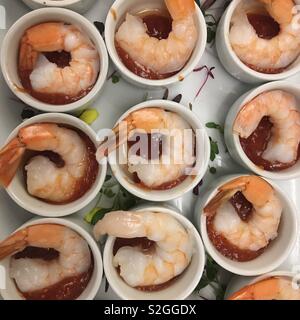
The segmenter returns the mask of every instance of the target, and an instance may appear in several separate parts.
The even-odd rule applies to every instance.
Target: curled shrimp
[[[165,283],[182,273],[188,266],[191,260],[193,252],[193,241],[187,230],[174,218],[167,214],[155,212],[128,212],[116,211],[108,214],[94,226],[94,234],[96,239],[105,234],[117,237],[126,238],[138,238],[145,237],[155,242],[154,249],[151,253],[144,254],[140,248],[126,246],[119,249],[113,259],[113,263],[115,267],[120,267],[120,276],[132,287],[157,285]]]
[[[293,10],[294,4],[293,0],[249,0],[241,2],[232,16],[231,27],[229,37],[233,49],[241,61],[256,71],[266,73],[280,73],[295,61],[299,55],[300,51],[300,31],[293,27]],[[248,14],[257,13],[266,16],[266,10],[279,25],[279,30],[278,34],[267,39],[262,37],[257,34],[255,29],[249,21]]]
[[[93,86],[97,79],[100,67],[99,54],[92,43],[77,27],[58,22],[50,22],[37,25],[27,29],[21,40],[19,58],[19,71],[30,71],[29,77],[32,88],[37,92],[51,94],[63,94],[69,96],[76,96]],[[70,53],[71,57],[68,66],[60,67],[56,64],[48,60],[44,53],[55,52],[61,52],[64,51]]]
[[[84,182],[89,179],[89,188],[94,181],[89,172],[90,165],[96,161],[95,157],[91,155],[85,142],[76,131],[51,123],[38,123],[21,128],[18,133],[18,136],[8,143],[0,152],[0,182],[4,187],[8,187],[15,175],[24,157],[25,150],[29,150],[41,153],[31,158],[25,167],[27,179],[27,188],[29,193],[35,197],[56,203],[64,203],[72,201],[76,198],[80,198],[87,189]],[[43,152],[51,152],[61,158],[60,165],[51,160],[51,158],[43,154]],[[95,168],[99,168],[97,163]]]
[[[277,237],[282,211],[282,205],[275,193],[273,187],[260,177],[252,176],[245,176],[233,180],[220,187],[216,196],[205,206],[204,211],[207,217],[207,225],[209,238],[221,253],[231,259],[239,261],[247,261],[252,260],[262,253],[262,250],[267,247],[269,243]],[[238,195],[244,197],[244,202],[237,202],[236,207],[242,208],[246,204],[250,207],[251,211],[249,210],[245,216],[241,215],[230,202],[233,197]]]
[[[167,183],[182,179],[188,174],[188,169],[192,168],[195,162],[194,137],[194,133],[190,125],[176,113],[166,111],[160,108],[152,108],[141,109],[133,112],[112,130],[117,136],[113,142],[118,147],[134,137],[134,133],[142,137],[143,134],[156,135],[160,135],[162,141],[162,152],[154,159],[145,159],[143,156],[136,153],[131,154],[128,151],[128,171],[133,174],[136,173],[140,181],[147,187],[153,189],[158,188]],[[105,143],[99,146],[97,153],[98,161],[105,154],[114,150],[109,144]],[[146,139],[145,143],[141,143],[141,149],[145,148],[148,153],[148,144],[155,144]],[[155,147],[151,145],[151,150],[155,149]],[[190,131],[191,135],[187,135]]]
[[[133,60],[155,72],[162,74],[169,74],[180,70],[184,67],[191,55],[195,47],[198,35],[194,19],[195,7],[194,0],[164,0],[173,20],[172,30],[167,39],[159,40],[147,34],[147,28],[144,24],[141,18],[128,14],[124,23],[120,27],[116,34],[116,40],[119,46],[128,53]]]
[[[0,260],[22,251],[28,247],[34,247],[46,249],[55,249],[59,254],[58,258],[50,261],[39,259],[22,258],[20,259],[11,259],[10,272],[11,277],[15,279],[18,287],[22,292],[28,292],[43,289],[51,286],[67,278],[79,275],[87,271],[91,264],[91,255],[89,247],[86,241],[74,231],[64,226],[55,224],[39,224],[26,227],[14,233],[5,240],[0,243]]]
[[[266,149],[262,154],[262,158],[271,162],[272,163],[278,161],[282,163],[291,164],[295,163],[298,158],[298,148],[300,141],[300,113],[297,108],[297,102],[294,96],[286,92],[279,90],[275,90],[266,92],[258,96],[248,103],[240,110],[234,123],[233,130],[242,138],[248,138],[256,129],[263,117],[268,116],[273,125],[272,134]]]
[[[300,290],[293,288],[291,279],[284,277],[271,277],[266,279],[265,279],[244,287],[234,294],[227,299],[229,300],[300,300]]]

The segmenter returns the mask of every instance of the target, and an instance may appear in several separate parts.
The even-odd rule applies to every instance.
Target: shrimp
[[[300,290],[292,287],[292,282],[289,278],[285,277],[271,277],[247,286],[238,291],[228,298],[228,300],[300,300]]]
[[[58,22],[50,22],[37,25],[27,29],[21,40],[19,58],[19,71],[30,71],[30,80],[32,88],[37,92],[51,94],[63,94],[69,96],[76,96],[93,86],[97,79],[100,67],[100,62],[99,55],[95,47],[92,43],[77,27]],[[63,51],[70,53],[71,57],[69,65],[61,68],[55,63],[49,61],[44,53],[55,52],[61,52]]]
[[[41,152],[40,154],[31,158],[25,167],[27,178],[27,184],[28,192],[35,197],[56,203],[62,203],[71,201],[78,192],[80,184],[86,177],[88,169],[90,156],[85,142],[76,131],[51,123],[39,123],[24,127],[19,130],[18,136],[8,143],[0,152],[0,183],[7,188],[14,177],[23,158],[26,150]],[[43,155],[43,151],[52,152],[60,157],[63,163],[59,165],[51,160],[47,155]]]
[[[273,124],[271,140],[270,138],[266,150],[262,153],[262,158],[271,162],[280,161],[278,162],[290,164],[297,161],[298,157],[298,148],[300,141],[300,113],[297,108],[297,102],[294,96],[286,92],[279,90],[266,92],[258,96],[244,106],[239,113],[234,123],[233,130],[243,138],[248,138],[256,129],[263,117],[268,116]]]
[[[39,224],[26,227],[14,233],[0,244],[0,261],[23,250],[28,247],[34,247],[46,249],[55,249],[59,254],[58,258],[53,260],[48,261],[40,259],[23,258],[19,259],[11,259],[10,274],[15,280],[19,289],[23,292],[35,291],[49,287],[67,278],[81,274],[87,271],[91,264],[91,256],[90,249],[86,241],[74,231],[64,226],[55,224]]]
[[[128,153],[128,170],[131,174],[136,173],[141,182],[147,187],[153,189],[157,188],[169,182],[173,182],[187,175],[189,170],[195,163],[194,140],[194,133],[190,125],[176,113],[166,111],[160,108],[146,108],[133,112],[112,130],[117,135],[118,147],[136,134],[140,136],[144,134],[161,134],[162,140],[162,152],[159,156],[159,159],[146,159],[142,156],[136,153],[132,154]],[[98,162],[102,156],[106,154],[107,150],[113,151],[113,148],[106,148],[106,143],[99,147],[97,152]],[[151,150],[155,149],[151,141]],[[141,149],[145,147],[141,142]],[[147,138],[146,144],[150,143]],[[189,137],[187,132],[191,132]],[[149,149],[147,144],[146,151]]]
[[[108,234],[112,236],[130,239],[145,237],[155,242],[153,250],[147,254],[143,253],[139,247],[132,247],[126,246],[119,249],[113,259],[113,263],[115,267],[120,267],[120,275],[129,285],[133,287],[157,285],[165,283],[170,280],[179,275],[187,268],[192,258],[194,245],[190,234],[176,219],[165,213],[153,212],[128,212],[118,211],[109,213],[94,226],[94,235],[97,240],[101,235]]]
[[[158,40],[157,38],[151,37],[147,34],[147,28],[140,17],[132,15],[128,13],[125,21],[120,27],[115,36],[117,42],[120,47],[127,52],[132,59],[138,63],[159,74],[166,74],[173,73],[180,70],[184,67],[191,55],[196,45],[198,34],[194,19],[195,7],[194,0],[164,0],[173,20],[172,30],[167,39]]]
[[[256,71],[264,73],[280,73],[297,59],[300,53],[300,31],[293,27],[293,10],[294,4],[293,0],[248,0],[242,2],[237,8],[232,17],[231,26],[229,37],[232,48],[241,61]],[[252,13],[266,16],[266,10],[279,25],[278,30],[278,34],[272,37],[264,38],[258,35],[255,29],[250,22],[248,15]]]
[[[246,261],[251,260],[258,255],[262,253],[261,249],[267,247],[270,241],[274,240],[277,236],[283,208],[281,202],[276,195],[274,189],[266,181],[259,177],[255,176],[244,176],[233,180],[220,187],[217,195],[204,207],[204,212],[207,216],[208,226],[213,229],[214,234],[216,238],[220,236],[226,239],[221,246],[213,237],[209,231],[209,237],[216,247],[220,248],[224,246],[223,254],[232,259],[240,261]],[[236,195],[240,193],[251,207],[251,211],[244,218],[229,201]],[[245,201],[237,203],[237,207],[244,207]],[[249,255],[242,255],[246,251]],[[231,244],[228,248],[228,242]]]

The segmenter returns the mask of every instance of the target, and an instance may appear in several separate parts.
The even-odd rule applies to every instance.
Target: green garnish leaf
[[[117,84],[120,80],[120,77],[118,75],[114,74],[112,77],[112,82],[113,84]]]
[[[110,209],[106,208],[102,208],[95,212],[94,216],[92,217],[91,224],[94,225],[105,216],[105,214],[111,211]]]
[[[216,174],[217,173],[217,169],[214,167],[210,167],[209,170],[211,174]]]
[[[210,159],[212,161],[214,161],[216,157],[219,153],[219,151],[218,142],[213,140],[211,137],[209,137],[210,141],[211,150]]]
[[[99,116],[99,114],[97,110],[93,108],[94,109],[87,109],[81,113],[81,115],[79,117],[80,119],[89,125],[91,125]]]
[[[221,131],[219,132],[223,134],[224,133],[224,129],[223,126],[214,122],[208,122],[207,124],[206,122],[206,127],[211,129],[215,129]]]

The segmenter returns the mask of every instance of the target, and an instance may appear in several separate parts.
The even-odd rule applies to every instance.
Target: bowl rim
[[[247,74],[261,81],[265,81],[265,82],[281,80],[290,77],[294,75],[300,71],[300,59],[298,63],[293,62],[292,64],[293,66],[289,69],[277,74],[268,74],[256,71],[252,69],[243,63],[236,54],[233,49],[230,42],[229,37],[229,33],[232,16],[236,8],[243,0],[232,0],[228,7],[223,16],[224,22],[224,28],[219,28],[222,32],[222,36],[224,39],[225,45],[227,50],[235,64]],[[288,68],[290,67],[285,67]]]
[[[206,261],[205,250],[202,240],[199,233],[191,221],[176,209],[170,206],[158,205],[149,203],[132,209],[132,211],[140,212],[147,211],[160,212],[165,213],[170,215],[176,219],[186,228],[192,233],[194,238],[195,244],[195,248],[200,249],[193,254],[199,254],[199,263],[197,269],[198,276],[195,275],[193,282],[189,284],[184,291],[185,292],[181,292],[179,296],[176,296],[176,299],[183,300],[188,297],[192,293],[202,277]],[[112,264],[111,258],[112,256],[112,250],[116,237],[108,236],[105,245],[103,253],[103,261],[104,271],[106,276],[109,283],[112,288],[121,299],[125,300],[129,300],[131,298],[125,294],[116,286],[114,281],[111,281],[113,275],[111,272],[112,268],[116,268]],[[132,289],[128,284],[127,286]]]
[[[83,107],[86,105],[98,95],[105,84],[108,72],[109,62],[107,50],[103,39],[96,27],[86,18],[82,15],[78,13],[68,9],[56,7],[50,7],[44,8],[37,9],[25,14],[17,20],[15,22],[8,30],[3,40],[0,54],[1,58],[1,68],[4,79],[11,91],[22,101],[26,104],[38,110],[45,112],[71,112]],[[49,21],[48,15],[54,16],[53,15],[58,14],[71,19],[76,20],[76,24],[81,28],[83,25],[86,30],[87,37],[96,39],[97,41],[93,41],[94,45],[97,50],[100,57],[100,69],[98,77],[93,87],[83,98],[71,103],[63,105],[54,105],[39,101],[27,93],[25,93],[18,89],[11,79],[11,72],[8,68],[7,60],[8,58],[8,49],[12,38],[17,31],[21,29],[24,23],[29,23],[31,19],[43,14],[45,22]]]
[[[17,203],[22,208],[29,212],[42,217],[55,218],[69,216],[79,211],[93,201],[99,192],[105,180],[107,169],[107,160],[103,159],[99,165],[98,173],[95,182],[87,192],[91,192],[89,195],[85,194],[80,198],[75,201],[76,202],[81,201],[73,205],[71,201],[69,208],[64,208],[60,205],[50,204],[40,200],[39,201],[44,205],[40,206],[32,205],[24,201],[15,195],[13,186],[12,185],[13,179],[10,185],[6,189],[6,191],[13,201]],[[9,135],[4,145],[5,145],[14,138],[22,127],[36,123],[45,123],[49,122],[58,123],[58,121],[50,121],[54,118],[59,119],[63,122],[73,123],[74,128],[77,128],[87,135],[97,148],[97,137],[95,131],[83,121],[69,114],[57,113],[46,113],[38,115],[26,120],[17,126]],[[53,215],[49,216],[47,206],[56,207],[58,212],[55,216]],[[34,198],[33,196],[29,195],[29,196]]]
[[[197,174],[185,188],[178,188],[178,191],[172,195],[168,194],[170,190],[160,191],[160,195],[153,195],[158,190],[153,190],[143,189],[129,182],[122,174],[123,170],[116,160],[116,151],[113,152],[108,155],[108,161],[114,175],[120,184],[127,190],[136,196],[142,199],[152,201],[168,201],[173,200],[192,190],[201,180],[206,172],[209,164],[210,152],[209,154],[210,144],[208,134],[204,126],[198,117],[189,109],[181,104],[167,100],[148,100],[130,108],[120,117],[116,123],[118,123],[127,116],[134,111],[150,107],[158,107],[158,108],[170,110],[175,113],[184,118],[184,116],[192,118],[196,126],[192,126],[186,118],[186,121],[191,125],[192,129],[199,129],[202,133],[204,144],[202,145],[203,142],[198,140],[197,145],[199,148],[200,144],[204,151],[200,156],[203,157],[203,163],[202,168],[197,171]],[[179,185],[176,187],[180,187],[180,183]]]
[[[289,210],[289,218],[293,223],[293,230],[290,230],[290,235],[289,246],[285,248],[285,251],[280,253],[275,260],[272,261],[265,266],[254,270],[240,268],[238,267],[246,262],[233,261],[221,254],[214,246],[208,236],[206,224],[206,217],[202,210],[208,202],[215,196],[219,187],[232,180],[239,177],[249,176],[253,176],[253,174],[242,173],[244,174],[236,174],[223,176],[218,179],[212,189],[207,190],[204,197],[206,202],[200,207],[196,208],[198,216],[198,223],[202,239],[205,247],[210,256],[223,268],[228,271],[237,275],[246,276],[259,276],[271,272],[280,266],[287,258],[293,248],[296,241],[299,228],[297,216],[297,210],[295,205],[292,200],[288,198],[285,192],[276,184],[271,180],[263,177],[259,177],[269,183],[280,196],[284,199],[288,206],[285,210]],[[235,263],[235,266],[230,265],[229,261]],[[256,260],[254,259],[248,262]]]
[[[114,37],[113,38],[110,36],[109,29],[113,28],[118,23],[110,12],[112,11],[117,12],[119,8],[126,0],[116,0],[111,7],[106,19],[105,26],[105,36],[107,49],[110,57],[117,68],[123,74],[129,79],[134,82],[140,85],[150,87],[160,87],[169,86],[175,83],[183,81],[194,69],[196,67],[203,55],[206,47],[207,37],[207,29],[205,19],[201,10],[196,3],[196,11],[195,15],[197,19],[200,26],[199,34],[197,39],[200,39],[198,52],[196,54],[194,49],[193,54],[196,56],[191,60],[192,57],[189,58],[188,62],[192,61],[189,67],[185,67],[177,73],[171,77],[165,79],[155,80],[146,79],[139,76],[134,73],[127,68],[120,59],[118,55],[115,51],[115,44]],[[114,35],[116,30],[114,30]],[[197,45],[196,44],[195,48],[196,49]]]

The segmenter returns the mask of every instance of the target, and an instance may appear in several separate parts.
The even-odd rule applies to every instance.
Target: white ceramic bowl
[[[32,9],[37,9],[45,7],[60,7],[73,10],[78,12],[80,13],[84,13],[89,10],[96,0],[22,0],[24,3]]]
[[[40,200],[32,196],[28,193],[24,183],[23,171],[21,167],[16,175],[6,190],[12,199],[21,207],[30,212],[41,216],[52,217],[60,217],[72,214],[80,210],[90,203],[96,197],[100,190],[105,179],[107,168],[108,167],[105,158],[99,167],[99,172],[93,185],[82,197],[75,201],[68,204],[59,205],[55,204],[51,204]],[[8,138],[7,141],[8,142],[17,136],[20,128],[26,126],[36,123],[41,123],[45,122],[50,123],[66,124],[78,129],[85,133],[97,147],[97,141],[96,134],[89,126],[79,119],[70,115],[50,113],[51,114],[44,114],[36,116],[24,122],[16,128],[13,131]]]
[[[86,240],[91,250],[93,256],[94,262],[94,268],[92,276],[86,288],[83,292],[76,300],[93,300],[95,297],[100,287],[102,279],[103,271],[103,267],[101,255],[100,250],[97,244],[93,238],[90,234],[91,231],[89,226],[82,221],[81,219],[72,217],[74,218],[67,218],[61,219],[55,218],[33,219],[21,226],[18,230],[23,228],[27,226],[39,224],[57,224],[65,226],[71,229],[76,232]],[[4,268],[5,272],[6,281],[6,289],[0,290],[0,293],[4,300],[25,300],[20,294],[17,289],[14,280],[9,276],[10,256],[0,262],[0,266]]]
[[[230,4],[225,12],[222,17],[218,26],[216,37],[216,46],[219,58],[226,70],[233,76],[239,80],[244,82],[251,83],[258,83],[267,82],[285,79],[295,74],[300,71],[300,57],[292,64],[284,70],[286,71],[276,74],[267,74],[258,72],[250,68],[243,63],[236,54],[233,49],[230,43],[229,37],[230,25],[233,14],[235,10],[242,0],[232,0]]]
[[[229,271],[236,274],[246,276],[255,276],[270,272],[277,268],[286,260],[294,246],[297,236],[298,229],[297,214],[297,210],[292,202],[278,186],[268,180],[266,181],[271,184],[283,205],[283,210],[277,238],[271,242],[271,243],[261,255],[255,259],[247,262],[242,262],[234,261],[222,255],[214,246],[211,242],[208,236],[206,224],[206,217],[202,210],[210,200],[217,194],[218,188],[241,175],[232,175],[230,176],[225,176],[215,181],[214,182],[203,196],[199,198],[195,208],[195,222],[201,232],[201,234],[206,250],[210,255],[220,266]]]
[[[146,200],[155,201],[167,201],[172,200],[181,196],[195,187],[200,182],[207,170],[209,161],[210,151],[210,145],[207,133],[201,122],[195,114],[186,107],[174,102],[165,100],[153,100],[151,101],[147,101],[129,109],[117,122],[121,121],[134,111],[149,107],[159,107],[166,110],[169,110],[176,113],[187,121],[191,126],[194,131],[198,130],[197,143],[198,156],[202,158],[197,161],[199,165],[196,170],[197,174],[196,176],[189,176],[181,183],[172,189],[166,190],[153,190],[142,188],[135,183],[124,168],[124,165],[118,165],[118,150],[110,154],[108,158],[112,171],[114,175],[123,187],[136,196]]]
[[[115,237],[109,236],[106,242],[103,255],[103,260],[105,275],[111,287],[119,297],[125,300],[182,300],[188,297],[194,290],[201,279],[205,264],[205,251],[199,234],[191,222],[181,214],[166,206],[150,206],[145,205],[144,207],[140,207],[134,210],[137,211],[148,211],[166,213],[177,219],[192,235],[195,243],[195,251],[190,264],[181,276],[169,286],[163,290],[151,292],[143,292],[133,288],[126,284],[125,280],[122,280],[112,262],[113,258],[113,248],[115,240]]]
[[[116,0],[113,4],[107,17],[105,25],[105,38],[108,51],[112,60],[117,68],[121,73],[123,77],[133,84],[147,88],[158,88],[166,86],[170,86],[180,81],[182,81],[190,74],[200,61],[205,49],[207,38],[207,29],[205,20],[201,11],[197,5],[195,18],[197,27],[199,34],[197,43],[193,53],[186,65],[179,73],[169,78],[161,80],[149,80],[138,76],[129,70],[122,62],[115,48],[115,35],[119,27],[124,20],[127,13],[137,13],[144,10],[165,9],[165,5],[163,0],[154,0],[150,1],[146,0]]]
[[[45,8],[33,11],[23,16],[18,20],[14,24],[8,31],[2,43],[1,54],[1,67],[4,78],[9,87],[16,96],[28,105],[45,112],[74,112],[84,108],[96,98],[106,81],[108,69],[108,57],[104,41],[96,27],[88,20],[81,15],[70,10],[59,8]],[[100,72],[97,80],[91,91],[81,99],[72,103],[64,105],[55,105],[44,103],[34,98],[29,94],[20,89],[22,86],[18,74],[18,67],[17,65],[20,41],[26,29],[27,29],[37,24],[50,21],[61,21],[75,25],[83,31],[92,41],[99,52],[100,60]]]
[[[261,281],[267,279],[271,277],[284,277],[291,278],[292,281],[295,277],[299,278],[299,275],[296,274],[291,272],[285,271],[273,271],[275,272],[268,273],[258,277],[253,278],[236,276],[232,278],[232,279],[227,287],[225,295],[226,300],[227,299],[235,293],[242,289],[244,287]]]
[[[266,84],[252,90],[246,93],[235,102],[231,108],[227,116],[225,123],[225,141],[228,149],[230,153],[234,160],[247,169],[252,171],[258,175],[271,179],[276,180],[285,180],[292,179],[300,177],[300,161],[290,168],[281,171],[273,172],[264,170],[253,163],[248,157],[245,153],[242,147],[240,142],[239,135],[233,132],[233,128],[234,122],[238,114],[242,107],[253,99],[260,94],[264,92],[275,90],[281,90],[286,91],[292,94],[297,98],[299,111],[300,111],[300,86],[298,85],[282,81],[280,83],[279,81]]]

